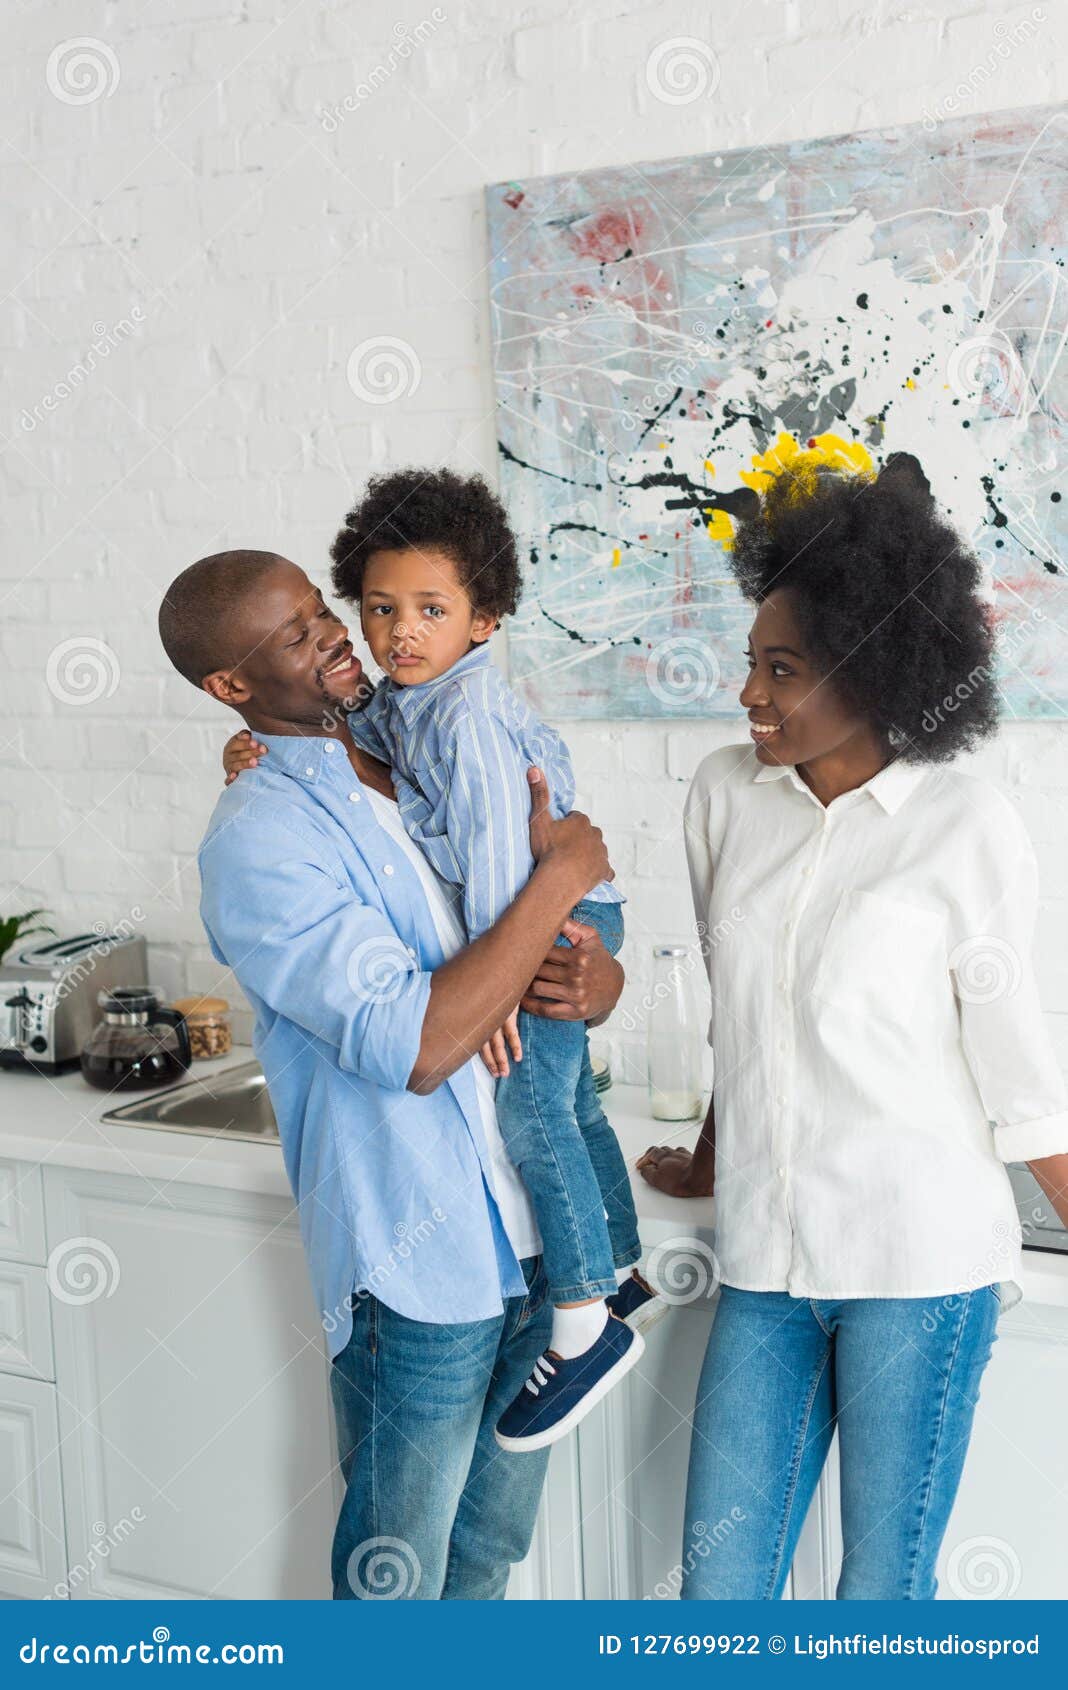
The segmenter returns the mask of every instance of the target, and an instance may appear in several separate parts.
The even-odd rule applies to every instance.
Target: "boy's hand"
[[[268,755],[268,748],[254,739],[249,729],[244,729],[233,735],[226,743],[223,754],[223,763],[226,776],[224,785],[229,786],[243,769],[258,767],[259,757]]]
[[[504,1023],[482,1047],[481,1055],[487,1069],[494,1078],[506,1077],[510,1071],[508,1059],[509,1050],[516,1063],[522,1059],[522,1046],[517,1024],[517,1011],[513,1011],[506,1019]]]

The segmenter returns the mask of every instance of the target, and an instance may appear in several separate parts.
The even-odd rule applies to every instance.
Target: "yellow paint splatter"
[[[614,569],[620,566],[621,560],[621,548],[614,548],[612,554],[612,560],[611,567]]]
[[[916,382],[910,377],[905,380],[904,387],[909,390],[916,390]]]
[[[710,538],[722,544],[725,550],[732,550],[734,542],[734,525],[729,513],[719,507],[706,513],[707,518],[706,525]]]
[[[704,465],[705,470],[710,476],[714,477],[716,473],[714,464],[709,460],[705,460]]]
[[[809,496],[816,488],[819,470],[828,469],[869,479],[875,475],[874,464],[866,448],[858,442],[848,441],[832,432],[815,436],[809,447],[803,449],[795,437],[783,432],[766,452],[753,455],[753,470],[740,472],[741,481],[761,496],[776,478],[788,476],[794,495],[799,499]]]

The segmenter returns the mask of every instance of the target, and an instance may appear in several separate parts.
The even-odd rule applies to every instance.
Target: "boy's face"
[[[363,634],[376,664],[399,686],[413,686],[434,678],[448,670],[475,645],[487,640],[497,624],[495,616],[475,609],[452,558],[439,550],[382,550],[373,554],[365,567],[360,608]]]

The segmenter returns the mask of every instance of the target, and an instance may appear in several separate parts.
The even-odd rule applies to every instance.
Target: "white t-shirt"
[[[492,1184],[505,1231],[519,1261],[541,1254],[541,1239],[529,1197],[519,1173],[505,1151],[496,1116],[495,1083],[479,1056],[471,1061],[485,1140],[492,1168]],[[467,937],[451,897],[452,889],[442,882],[403,828],[397,805],[365,785],[362,790],[371,803],[377,821],[406,854],[419,876],[446,961],[466,946]]]

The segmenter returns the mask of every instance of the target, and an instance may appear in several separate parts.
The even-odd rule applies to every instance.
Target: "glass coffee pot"
[[[190,1039],[183,1014],[160,1005],[157,995],[148,987],[114,989],[98,993],[98,1002],[104,1012],[82,1051],[80,1059],[83,1076],[93,1086],[108,1091],[138,1090],[173,1083],[185,1074],[191,1063]]]

